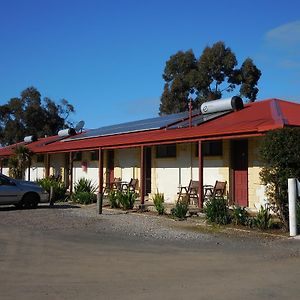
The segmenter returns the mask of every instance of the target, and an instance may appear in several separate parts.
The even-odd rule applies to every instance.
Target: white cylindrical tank
[[[60,137],[65,137],[67,136],[76,134],[76,131],[72,128],[69,128],[61,130],[58,132],[58,134]]]
[[[26,136],[24,137],[24,141],[25,143],[29,143],[33,142],[37,140],[36,136],[32,135],[28,136]]]
[[[237,96],[235,96],[231,98],[215,100],[206,102],[201,105],[201,113],[203,114],[207,114],[224,111],[233,110],[239,110],[243,108],[243,102],[241,98]]]

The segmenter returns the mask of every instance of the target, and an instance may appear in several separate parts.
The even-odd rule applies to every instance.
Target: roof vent
[[[206,102],[201,105],[201,110],[202,114],[207,114],[224,111],[234,110],[236,111],[241,109],[244,107],[243,102],[241,98],[237,96],[235,96],[231,98],[217,100]]]
[[[58,136],[63,137],[65,137],[71,135],[75,135],[76,133],[75,129],[73,128],[68,128],[66,129],[61,130],[58,132]]]
[[[25,136],[24,138],[24,142],[26,143],[30,143],[36,141],[37,141],[37,137],[35,135],[31,135],[29,136]]]

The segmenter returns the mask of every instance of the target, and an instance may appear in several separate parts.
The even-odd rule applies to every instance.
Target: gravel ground
[[[185,221],[176,221],[168,217],[160,217],[153,213],[126,212],[104,208],[102,215],[97,214],[96,205],[76,206],[69,204],[57,204],[52,208],[47,205],[41,205],[38,209],[28,210],[17,210],[12,207],[0,207],[0,270],[3,275],[0,285],[0,299],[28,299],[32,300],[65,299],[180,299],[188,298],[203,299],[299,299],[299,283],[300,247],[299,240],[234,230],[221,231],[203,225],[203,218],[192,217]]]
[[[156,239],[162,240],[166,239],[173,240],[180,240],[211,239],[211,235],[204,233],[195,232],[186,230],[185,226],[180,225],[187,225],[187,221],[181,222],[165,217],[159,217],[152,213],[124,212],[126,211],[104,208],[101,216],[97,212],[96,205],[82,206],[78,205],[64,204],[58,203],[52,209],[47,205],[40,205],[38,209],[34,210],[17,210],[13,207],[5,207],[0,208],[0,224],[7,225],[23,226],[29,228],[37,228],[42,231],[54,230],[65,231],[72,229],[79,230],[91,230],[97,232],[109,233],[111,232],[120,234],[125,238],[142,238],[147,240]]]
[[[82,206],[63,203],[58,203],[52,208],[45,204],[41,205],[36,210],[17,210],[13,207],[0,207],[0,225],[7,226],[16,226],[30,229],[34,228],[38,231],[46,232],[51,231],[64,233],[70,231],[83,231],[106,235],[113,234],[123,240],[137,239],[143,241],[164,241],[187,244],[201,242],[205,242],[225,245],[230,243],[230,247],[253,247],[262,246],[282,248],[291,250],[291,256],[300,255],[300,241],[289,239],[285,236],[279,236],[233,229],[220,230],[220,229],[207,226],[203,218],[195,217],[191,217],[184,221],[177,221],[169,217],[158,216],[154,213],[125,212],[121,210],[107,208],[103,208],[103,215],[98,215],[96,205]]]

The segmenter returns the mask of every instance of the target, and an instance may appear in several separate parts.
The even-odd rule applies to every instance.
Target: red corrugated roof
[[[168,129],[164,129],[129,133],[86,139],[70,141],[58,141],[46,145],[36,142],[27,146],[32,150],[37,153],[74,151],[84,149],[94,149],[100,147],[127,147],[135,145],[149,144],[168,143],[200,139],[213,138],[218,139],[230,136],[254,135],[261,134],[269,130],[280,128],[287,126],[300,126],[300,104],[285,101],[277,99],[270,99],[245,105],[244,109],[224,115],[195,127],[190,128]],[[3,155],[0,148],[0,156]]]
[[[22,145],[27,147],[34,152],[38,152],[38,149],[45,146],[58,141],[62,140],[62,137],[55,135],[56,136],[52,136],[41,138],[34,142],[30,143],[21,142],[11,145],[1,148],[0,149],[0,156],[9,156],[12,152],[17,146]]]

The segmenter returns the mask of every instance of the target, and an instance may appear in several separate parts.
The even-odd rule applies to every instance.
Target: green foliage
[[[58,201],[62,201],[66,199],[66,194],[67,188],[63,182],[55,180],[56,179],[52,178],[46,177],[48,178],[39,179],[38,178],[37,183],[45,190],[50,194],[51,186],[52,188],[52,200],[53,202]]]
[[[37,89],[33,87],[30,87],[21,92],[20,97],[11,98],[6,104],[0,106],[0,139],[1,141],[0,145],[6,145],[16,143],[23,140],[24,136],[30,135],[34,135],[38,137],[42,137],[45,135],[55,135],[60,129],[68,127],[71,125],[67,120],[69,114],[74,112],[74,107],[63,98],[59,104],[57,104],[46,96],[42,102],[41,95]]]
[[[261,230],[263,230],[271,228],[273,225],[272,216],[270,213],[270,209],[268,206],[266,207],[261,206],[259,211],[255,217],[253,219],[252,225],[253,223],[253,225]]]
[[[75,183],[74,188],[74,193],[82,192],[86,192],[93,193],[93,194],[97,192],[97,188],[94,183],[90,180],[85,178],[81,178]]]
[[[176,203],[175,207],[171,209],[171,214],[175,217],[181,220],[185,219],[188,211],[188,202],[184,200],[178,200]]]
[[[300,178],[300,128],[284,128],[272,131],[267,133],[261,145],[260,149],[261,159],[265,164],[260,173],[261,182],[266,185],[266,193],[272,209],[278,216],[286,229],[288,228],[288,187],[287,183],[289,178]]]
[[[242,226],[248,225],[249,221],[249,215],[245,208],[246,207],[234,206],[231,212],[231,222],[235,225],[244,225]]]
[[[77,203],[86,205],[91,204],[96,202],[96,200],[97,196],[95,194],[85,191],[80,191],[72,195],[72,200]]]
[[[220,225],[224,225],[229,224],[231,220],[229,210],[227,206],[226,201],[224,197],[218,196],[214,196],[216,197],[211,198],[206,202],[204,211],[206,214],[206,219],[211,223],[215,223]]]
[[[297,226],[300,227],[300,201],[298,199],[297,203],[296,210]]]
[[[9,158],[8,163],[10,176],[17,179],[24,179],[25,173],[26,168],[30,165],[31,157],[31,152],[27,147],[22,145],[18,145],[13,151],[13,155]]]
[[[220,41],[210,47],[206,47],[197,61],[192,50],[184,52],[180,51],[170,57],[166,64],[163,75],[165,82],[164,90],[161,97],[160,114],[167,114],[180,112],[188,110],[189,95],[194,94],[193,107],[197,108],[205,101],[220,99],[224,91],[229,92],[233,92],[237,86],[240,86],[239,94],[247,98],[251,101],[255,101],[258,92],[257,83],[261,75],[261,71],[256,67],[251,59],[247,58],[242,64],[240,68],[236,68],[238,63],[235,55],[230,48],[225,46],[224,42]]]
[[[72,195],[72,200],[77,203],[84,204],[90,204],[96,202],[96,198],[97,198],[96,194],[97,188],[92,182],[91,180],[85,178],[81,178],[75,183],[74,188],[74,192]]]
[[[135,201],[136,201],[136,194],[133,192],[128,190],[128,191],[117,192],[117,197],[118,201],[124,210],[133,209]]]
[[[164,194],[162,193],[156,193],[155,195],[154,193],[153,200],[152,198],[155,208],[157,211],[159,215],[163,215],[165,213],[164,198]]]
[[[120,208],[119,198],[118,196],[118,192],[111,190],[108,195],[108,198],[111,208]]]

